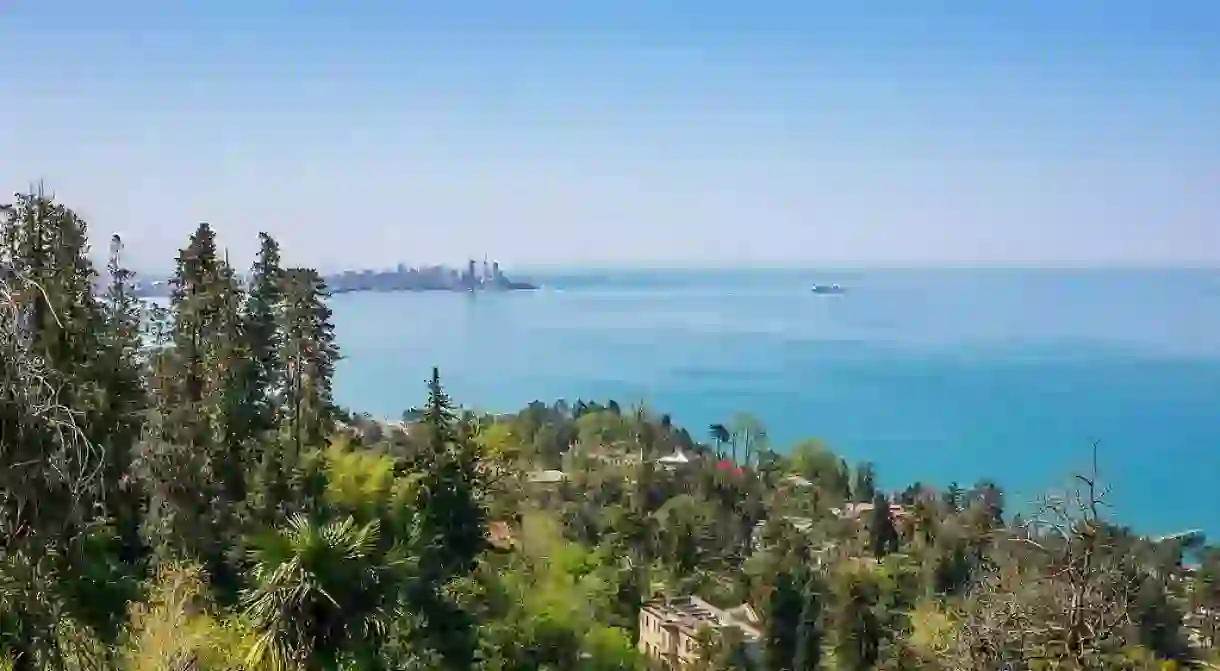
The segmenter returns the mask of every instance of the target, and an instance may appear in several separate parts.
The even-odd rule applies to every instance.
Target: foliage
[[[144,601],[133,603],[129,616],[128,630],[124,636],[120,664],[126,671],[157,671],[189,667],[212,671],[235,671],[242,668],[242,652],[251,642],[251,631],[238,618],[222,619],[211,613],[201,570],[196,566],[181,564],[167,565],[158,569],[155,581]]]
[[[786,451],[772,449],[761,421],[746,413],[707,427],[704,445],[665,414],[611,400],[534,401],[518,412],[493,416],[464,409],[450,398],[433,368],[425,402],[394,424],[335,407],[332,385],[339,353],[325,283],[314,268],[282,267],[278,243],[264,233],[248,283],[241,283],[209,224],[199,224],[178,254],[168,310],[143,305],[114,237],[104,275],[93,270],[83,218],[39,189],[0,209],[0,670],[330,669],[635,670],[650,664],[637,650],[640,603],[658,594],[692,594],[746,618],[756,608],[762,621],[701,631],[693,669],[879,669],[1166,669],[1214,662],[1220,627],[1220,552],[1196,537],[1155,540],[1139,536],[1107,519],[1096,465],[1027,520],[1006,519],[1004,491],[988,479],[940,491],[920,483],[884,492],[872,463],[851,467],[822,442],[805,441]],[[656,460],[679,449],[691,463],[674,468]],[[529,477],[544,469],[563,469],[557,481]]]

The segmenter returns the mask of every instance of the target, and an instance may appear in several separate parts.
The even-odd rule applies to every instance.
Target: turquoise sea
[[[993,478],[1005,488],[1012,509],[1065,482],[1072,471],[1088,464],[1094,440],[1100,442],[1101,476],[1114,488],[1110,499],[1120,520],[1150,534],[1200,527],[1220,539],[1220,271],[1168,270],[736,270],[535,272],[542,291],[505,294],[347,294],[331,299],[343,355],[337,379],[337,399],[347,406],[390,418],[422,400],[429,367],[437,365],[456,400],[469,407],[512,411],[537,398],[643,400],[701,437],[709,423],[727,420],[738,409],[752,412],[768,426],[772,444],[781,449],[802,437],[820,437],[849,459],[874,461],[886,486],[901,486],[916,480],[942,485]],[[814,296],[811,284],[834,282],[849,288],[845,296]]]

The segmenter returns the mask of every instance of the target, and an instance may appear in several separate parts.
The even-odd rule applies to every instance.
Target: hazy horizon
[[[325,270],[457,262],[486,254],[508,267],[924,267],[1000,265],[1026,267],[1216,267],[1220,260],[1220,5],[1187,1],[1160,8],[1145,2],[881,3],[874,9],[769,3],[623,1],[573,4],[555,0],[386,3],[269,0],[249,6],[226,0],[186,7],[141,0],[95,4],[80,0],[0,1],[0,71],[12,97],[0,113],[0,187],[15,192],[38,180],[90,221],[98,250],[113,231],[125,235],[130,265],[147,273],[164,272],[198,221],[210,221],[238,266],[247,266],[262,229],[280,239],[287,260]]]
[[[968,262],[934,261],[919,263],[904,261],[879,261],[867,263],[807,262],[725,262],[719,261],[689,262],[642,261],[609,263],[559,263],[502,265],[502,269],[513,279],[522,279],[619,273],[625,276],[640,274],[667,273],[681,274],[692,273],[825,273],[829,276],[840,273],[968,272],[1067,273],[1220,273],[1220,260],[1209,264],[1103,263]],[[382,272],[394,270],[398,264],[393,263],[385,265],[315,266],[324,276],[349,271],[369,271]],[[147,280],[165,280],[173,274],[172,267],[158,268],[135,268],[137,278]],[[457,270],[464,268],[464,262],[439,261],[405,265],[413,267],[442,266]],[[248,272],[245,265],[241,263],[237,268],[240,273]]]

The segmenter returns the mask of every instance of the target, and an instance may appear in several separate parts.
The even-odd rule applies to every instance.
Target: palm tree
[[[736,458],[735,448],[739,439],[745,450],[745,461],[744,466],[749,467],[754,453],[765,444],[766,436],[766,431],[759,419],[748,413],[737,413],[732,420],[732,429],[734,452],[734,462]]]
[[[723,457],[723,445],[730,440],[730,434],[725,424],[715,423],[709,426],[709,436],[715,444],[717,460]]]
[[[356,649],[363,642],[383,634],[396,604],[395,578],[404,565],[395,552],[378,552],[379,527],[376,521],[359,527],[352,518],[320,524],[298,514],[289,519],[287,527],[256,541],[252,554],[256,587],[245,594],[244,608],[258,635],[246,658],[247,669],[269,663],[272,668],[295,668],[313,671],[336,668],[344,653]]]

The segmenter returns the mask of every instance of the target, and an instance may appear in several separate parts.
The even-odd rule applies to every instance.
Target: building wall
[[[677,656],[681,665],[686,666],[692,664],[698,660],[700,652],[697,637],[694,633],[685,631],[680,631],[677,643]]]
[[[649,609],[641,609],[640,614],[638,651],[648,657],[654,659],[664,659],[670,654],[673,647],[673,629],[665,625],[663,620],[658,613]]]
[[[672,664],[676,662],[679,669],[694,663],[699,657],[697,633],[665,622],[660,614],[650,609],[641,609],[640,614],[638,651],[651,659],[663,661]]]

